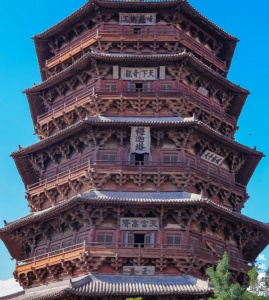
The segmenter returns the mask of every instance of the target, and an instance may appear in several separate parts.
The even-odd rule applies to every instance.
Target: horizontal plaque
[[[121,218],[120,221],[120,229],[123,230],[159,230],[159,219],[157,218],[129,218],[125,217],[127,218]]]
[[[121,70],[121,79],[124,80],[146,80],[144,81],[152,80],[156,80],[157,78],[157,69],[156,67],[140,68],[134,68],[122,67]]]
[[[156,13],[120,13],[119,16],[119,23],[122,25],[154,25],[156,22]]]
[[[212,152],[208,150],[207,150],[201,155],[201,159],[205,160],[213,164],[220,166],[222,163],[224,159],[225,158]]]
[[[155,275],[155,267],[153,266],[123,266],[123,275],[143,276],[150,276]]]

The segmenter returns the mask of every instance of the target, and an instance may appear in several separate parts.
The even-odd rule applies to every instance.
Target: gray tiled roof
[[[200,296],[212,294],[213,289],[209,286],[207,282],[188,275],[176,276],[167,275],[145,276],[135,276],[90,274],[88,275],[64,281],[26,290],[24,295],[9,299],[28,300],[32,300],[51,299],[58,296],[76,295],[79,296],[125,296],[176,295],[198,295]]]
[[[97,117],[86,117],[85,119],[81,120],[74,124],[70,125],[64,129],[52,135],[29,146],[27,146],[17,151],[12,152],[10,156],[17,156],[27,154],[29,150],[36,151],[35,147],[42,146],[47,146],[47,143],[54,140],[56,138],[64,136],[66,134],[70,133],[77,128],[89,124],[93,125],[106,124],[120,124],[130,126],[134,126],[139,124],[141,126],[164,126],[169,125],[178,126],[197,125],[218,137],[219,137],[234,146],[240,147],[240,149],[243,149],[250,153],[256,154],[258,156],[262,156],[264,153],[252,149],[237,142],[215,130],[213,128],[199,120],[192,117],[188,118],[174,117],[160,117],[156,118],[148,117],[143,117],[137,118],[133,117],[105,117],[99,116]]]
[[[14,221],[6,224],[5,227],[0,229],[0,234],[11,231],[15,229],[28,224],[34,222],[48,218],[68,209],[80,203],[85,203],[109,205],[109,204],[136,205],[162,205],[167,206],[202,205],[206,205],[211,208],[229,216],[235,219],[240,219],[245,222],[250,223],[263,229],[268,230],[269,224],[257,221],[220,204],[218,204],[209,199],[204,198],[200,195],[192,194],[181,192],[175,192],[171,193],[167,192],[154,193],[140,192],[135,193],[131,192],[119,192],[95,191],[78,195],[68,200],[62,202],[55,206],[36,212],[32,213]]]
[[[81,295],[85,294],[98,295],[102,294],[105,295],[160,295],[200,294],[209,293],[212,289],[208,286],[207,282],[203,281],[191,276],[135,276],[111,275],[92,275],[87,276],[86,283],[80,284],[80,281],[73,283],[72,289],[76,295]]]
[[[81,65],[83,61],[88,59],[93,58],[101,60],[124,61],[151,61],[155,62],[156,60],[175,61],[187,58],[198,65],[204,70],[215,77],[225,84],[227,84],[238,92],[246,94],[249,94],[249,91],[235,84],[215,71],[204,63],[192,53],[184,51],[178,53],[168,54],[130,54],[108,53],[97,52],[91,51],[93,52],[87,52],[81,57],[72,64],[63,70],[50,77],[46,80],[42,82],[24,90],[23,92],[25,93],[41,91],[49,86],[54,84],[55,78],[60,78],[64,74],[69,74],[72,69]]]

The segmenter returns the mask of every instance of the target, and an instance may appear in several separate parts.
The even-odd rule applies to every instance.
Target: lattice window
[[[77,243],[78,244],[85,244],[83,243],[87,244],[88,240],[88,236],[80,236],[79,238],[78,236]]]
[[[163,92],[171,92],[172,90],[172,84],[160,84],[160,90]]]
[[[136,83],[128,83],[128,91],[133,92],[150,92],[151,88],[151,86],[150,82],[146,83],[143,83],[140,82]]]
[[[53,171],[49,171],[45,173],[44,178],[45,179],[52,179],[55,175],[55,170],[51,170]]]
[[[238,257],[238,251],[234,250],[230,250],[229,252],[229,256],[232,261],[237,261]]]
[[[145,234],[144,242],[144,246],[145,248],[149,248],[152,247],[152,241],[151,234]]]
[[[72,244],[72,240],[67,240],[69,241],[64,241],[62,244],[62,248],[66,251],[70,250],[73,243]]]
[[[100,244],[111,245],[113,241],[113,234],[109,233],[99,233],[97,237],[97,242]]]
[[[61,247],[60,243],[52,245],[51,244],[50,251],[53,256],[54,255],[61,252]]]
[[[107,32],[110,33],[116,33],[119,31],[117,30],[119,29],[115,28],[110,27],[112,28],[107,28]]]
[[[196,247],[200,247],[200,242],[198,238],[194,237],[190,237],[190,243],[193,249],[198,248]]]
[[[161,35],[167,34],[167,29],[162,28],[158,28],[160,29],[157,29],[157,33]]]
[[[92,155],[88,155],[88,156],[83,157],[82,162],[83,163],[91,162],[92,158]]]
[[[59,174],[63,175],[68,173],[70,169],[71,170],[73,169],[78,165],[76,164],[78,163],[74,162],[70,164],[69,165],[63,166],[59,168]]]
[[[166,154],[163,156],[163,160],[164,164],[173,164],[178,162],[178,158],[176,154]]]
[[[105,83],[105,91],[108,92],[116,92],[117,90],[117,84],[115,83]]]
[[[117,155],[113,153],[103,153],[102,156],[102,161],[109,162],[115,162],[117,158]]]
[[[219,245],[215,245],[216,252],[220,255],[222,256],[224,252],[224,247]]]
[[[43,248],[41,249],[36,250],[35,254],[36,258],[37,256],[39,260],[40,259],[46,256],[44,255],[47,253],[46,248]]]
[[[179,247],[180,245],[180,237],[181,239],[180,235],[173,235],[175,234],[171,235],[173,234],[169,235],[171,234],[167,235],[167,246],[168,248],[172,248]]]

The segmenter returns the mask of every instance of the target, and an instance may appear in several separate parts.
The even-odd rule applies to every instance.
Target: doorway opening
[[[145,155],[144,153],[142,154],[135,153],[135,165],[144,165],[145,159]]]
[[[143,83],[135,83],[135,88],[136,92],[142,92],[143,90]]]
[[[137,247],[141,246],[139,247],[144,248],[145,238],[145,234],[134,234],[134,247]]]
[[[133,28],[133,33],[136,34],[141,34],[141,28]]]

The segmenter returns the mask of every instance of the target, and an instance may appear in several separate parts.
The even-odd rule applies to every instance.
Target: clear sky
[[[1,137],[0,152],[0,183],[1,187],[0,210],[0,216],[1,228],[5,219],[9,222],[25,215],[30,211],[24,198],[25,189],[13,161],[9,156],[11,152],[18,149],[18,145],[26,146],[38,141],[35,136],[26,98],[21,91],[41,81],[33,42],[30,38],[34,35],[43,31],[61,20],[84,4],[87,0],[74,0],[70,1],[58,0],[0,0],[0,28],[1,33],[0,62],[0,114]],[[236,135],[236,140],[251,147],[257,146],[257,149],[269,155],[268,128],[268,119],[265,115],[269,107],[267,96],[269,85],[268,81],[269,65],[267,55],[269,44],[269,0],[261,0],[254,2],[250,0],[227,0],[223,1],[211,0],[190,0],[191,4],[212,21],[233,35],[237,36],[240,40],[237,46],[228,78],[232,81],[251,91],[239,120],[240,128]],[[269,200],[267,199],[269,166],[268,158],[264,157],[248,186],[248,191],[250,198],[244,208],[243,213],[264,222],[269,222]],[[11,278],[14,270],[15,262],[10,260],[10,255],[0,240],[0,280]],[[269,248],[263,252],[267,261],[260,261],[269,267]]]

